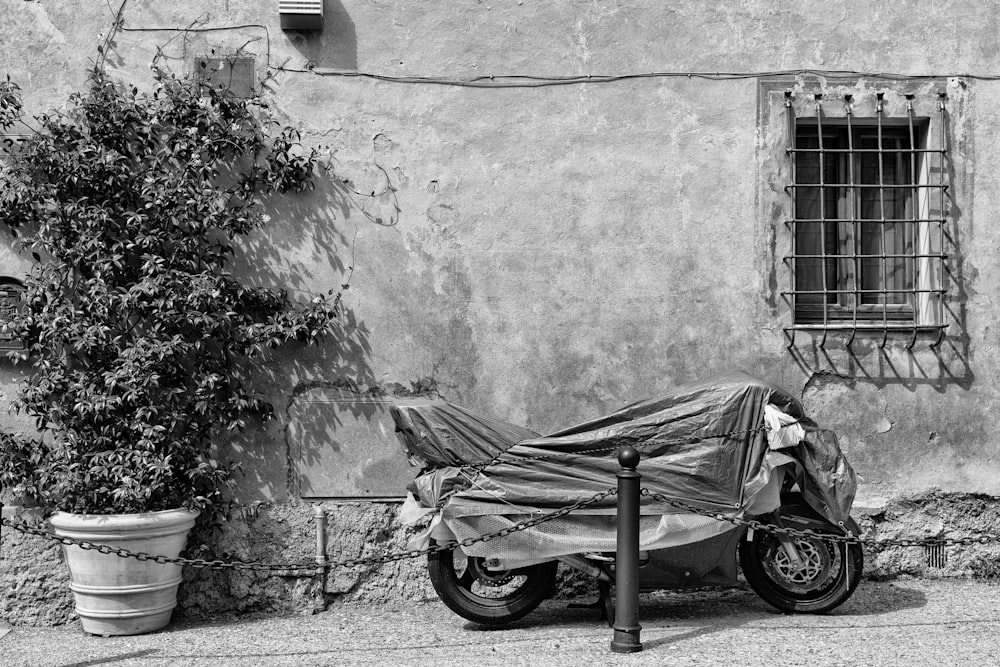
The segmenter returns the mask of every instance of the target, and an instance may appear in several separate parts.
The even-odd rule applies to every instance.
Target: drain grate
[[[938,569],[946,567],[948,560],[944,545],[925,545],[924,548],[925,559],[928,567]]]

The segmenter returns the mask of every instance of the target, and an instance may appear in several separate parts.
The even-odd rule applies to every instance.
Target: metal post
[[[639,562],[639,522],[640,474],[635,470],[641,457],[633,447],[625,447],[617,454],[621,469],[618,473],[617,516],[616,593],[614,635],[610,647],[612,652],[619,653],[640,652],[642,648],[640,637],[641,627],[638,622]]]

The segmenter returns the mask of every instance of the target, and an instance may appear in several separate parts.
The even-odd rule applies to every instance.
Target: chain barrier
[[[976,537],[948,538],[939,537],[929,538],[878,539],[861,537],[853,534],[844,527],[845,533],[840,535],[826,532],[780,526],[755,519],[747,519],[709,510],[653,492],[646,488],[641,488],[640,494],[653,500],[681,510],[741,527],[793,538],[802,538],[849,544],[858,544],[877,549],[892,547],[959,546],[984,545],[1000,542],[1000,535],[986,534],[982,533]]]
[[[324,571],[328,568],[344,568],[379,565],[422,557],[434,553],[491,541],[538,526],[617,495],[617,488],[612,487],[593,496],[546,514],[525,520],[498,531],[480,536],[434,544],[424,549],[406,550],[377,556],[295,563],[265,563],[257,561],[233,561],[163,556],[129,550],[60,535],[20,520],[0,518],[0,524],[20,532],[57,542],[65,546],[75,546],[105,554],[162,564],[186,565],[197,568],[281,572],[296,571],[310,574]],[[839,534],[781,526],[751,518],[745,518],[703,508],[642,488],[640,495],[676,509],[757,531],[791,537],[861,545],[876,549],[892,547],[925,547],[986,545],[1000,542],[1000,535],[980,533],[976,536],[957,538],[934,537],[930,538],[876,539],[856,536],[843,526],[844,534]],[[498,463],[542,460],[568,454],[590,455],[617,452],[621,449],[616,446],[544,455],[512,453],[507,450],[500,452],[487,462],[461,468],[478,474]],[[731,437],[756,434],[767,430],[766,425],[756,428],[681,440],[669,444],[686,443],[698,439]],[[452,493],[440,498],[436,510],[440,510]],[[510,461],[502,461],[508,455],[516,458]]]
[[[250,561],[228,561],[171,557],[138,552],[60,535],[48,530],[33,526],[23,521],[16,521],[6,518],[0,519],[0,524],[20,532],[44,538],[68,546],[76,546],[82,549],[120,557],[165,564],[187,565],[198,568],[265,571],[307,571],[313,573],[330,568],[347,568],[363,565],[370,566],[417,558],[438,552],[487,542],[529,529],[617,495],[617,488],[612,487],[593,496],[546,514],[523,521],[495,532],[462,540],[452,540],[433,545],[424,549],[408,550],[371,557],[359,557],[332,561],[296,563],[266,563]]]
[[[51,540],[65,546],[72,546],[120,557],[165,564],[186,565],[197,568],[282,572],[295,571],[310,574],[323,571],[328,568],[349,568],[359,566],[372,566],[413,559],[459,547],[467,547],[505,537],[540,525],[602,501],[617,494],[615,487],[588,498],[543,515],[522,521],[495,532],[462,540],[450,540],[423,549],[407,550],[375,556],[301,563],[266,563],[255,561],[229,561],[165,556],[133,551],[60,535],[48,530],[31,525],[26,522],[3,518],[0,523],[17,531]],[[755,519],[748,519],[706,509],[641,488],[640,495],[683,511],[754,530],[790,537],[866,546],[877,549],[892,547],[966,546],[1000,543],[1000,535],[987,534],[958,538],[925,538],[881,539],[863,538],[848,531],[840,534],[780,526]]]

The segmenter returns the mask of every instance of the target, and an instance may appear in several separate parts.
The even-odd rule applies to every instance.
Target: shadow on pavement
[[[753,622],[785,616],[790,620],[800,615],[783,613],[774,609],[747,588],[729,588],[686,591],[661,591],[643,594],[640,598],[640,623],[646,626],[695,626],[690,631],[644,642],[646,649],[665,643],[673,643],[724,629],[731,629]],[[826,616],[839,618],[876,615],[923,607],[928,603],[925,593],[896,583],[863,581],[851,598],[840,607],[825,615],[807,615],[814,620],[809,627],[817,627],[815,620]],[[596,610],[567,608],[573,600],[549,600],[526,618],[501,628],[492,628],[469,622],[462,624],[465,631],[486,632],[533,628],[553,628],[564,626],[593,625],[593,633],[612,632]]]
[[[114,664],[127,660],[143,658],[153,656],[159,653],[159,650],[153,649],[115,655],[104,658],[97,658],[90,660],[79,662],[75,662],[65,666],[67,667],[94,667],[99,665]]]

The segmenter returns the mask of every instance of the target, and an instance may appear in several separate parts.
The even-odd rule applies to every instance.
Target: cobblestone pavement
[[[85,635],[76,625],[62,628],[14,628],[0,639],[0,662],[6,666],[189,665],[237,666],[260,665],[475,665],[583,666],[588,665],[852,665],[1000,665],[1000,584],[980,581],[919,579],[863,583],[853,598],[829,616],[778,615],[746,589],[643,595],[640,607],[644,651],[629,655],[612,654],[609,649],[612,632],[591,610],[568,609],[565,601],[551,601],[519,623],[505,630],[484,630],[457,617],[437,601],[401,606],[339,605],[315,616],[275,617],[201,623],[175,623],[163,632],[135,637],[104,638]]]

